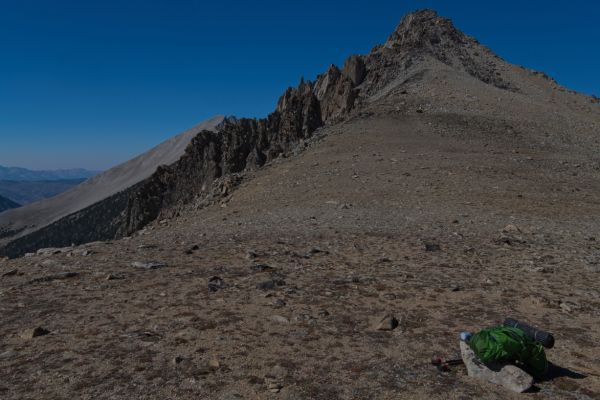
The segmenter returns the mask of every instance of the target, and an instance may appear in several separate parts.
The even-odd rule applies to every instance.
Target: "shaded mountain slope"
[[[10,209],[19,207],[20,205],[17,203],[5,197],[1,196],[0,197],[0,212],[2,212]]]
[[[82,183],[86,179],[69,179],[65,180],[30,181],[0,180],[0,195],[10,198],[24,205],[55,196],[68,190]]]
[[[222,121],[223,117],[216,117],[202,123],[195,127],[158,145],[149,151],[129,161],[91,178],[74,188],[55,197],[32,204],[3,214],[0,218],[0,244],[4,236],[5,242],[37,231],[65,217],[95,204],[138,183],[154,173],[157,167],[170,164],[178,160],[191,140],[198,132],[213,129]],[[94,225],[80,226],[80,230],[95,229]],[[102,216],[97,216],[97,224],[104,220]]]

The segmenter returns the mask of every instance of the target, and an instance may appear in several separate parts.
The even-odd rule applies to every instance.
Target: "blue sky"
[[[165,139],[215,114],[261,117],[272,111],[278,97],[286,87],[297,84],[301,76],[311,80],[331,63],[340,64],[350,54],[365,54],[376,44],[384,42],[406,12],[427,7],[453,19],[458,28],[475,37],[508,61],[546,72],[564,85],[586,93],[600,95],[600,28],[600,2],[572,0],[568,2],[508,0],[500,2],[446,0],[394,1],[372,0],[319,1],[307,0],[270,1],[224,0],[212,2],[185,0],[105,0],[101,1],[61,0],[0,0],[0,165],[45,169],[77,167],[104,169],[144,151]]]

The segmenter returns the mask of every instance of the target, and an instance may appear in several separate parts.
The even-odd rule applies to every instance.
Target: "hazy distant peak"
[[[74,169],[46,170],[34,170],[18,167],[10,167],[0,166],[0,180],[21,181],[46,181],[72,179],[86,179],[95,175],[99,172],[97,171],[92,171],[80,168]]]

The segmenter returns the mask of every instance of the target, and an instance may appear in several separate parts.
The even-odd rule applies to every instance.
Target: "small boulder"
[[[162,262],[153,261],[149,261],[145,262],[136,261],[131,264],[133,267],[141,269],[152,270],[163,268],[167,267],[167,264]]]
[[[216,292],[226,287],[225,286],[224,280],[217,276],[214,276],[208,279],[208,290],[211,292]]]
[[[426,242],[425,244],[424,242],[424,247],[425,251],[430,252],[436,252],[441,250],[441,249],[440,245],[436,243]]]
[[[124,276],[120,274],[115,274],[111,273],[106,276],[106,280],[120,280],[124,279]]]
[[[256,286],[257,289],[265,291],[274,290],[278,287],[280,286],[284,286],[286,282],[281,279],[270,279],[270,280],[259,283]]]
[[[49,335],[50,331],[42,327],[37,327],[32,329],[31,329],[24,332],[21,336],[22,338],[27,339],[31,339],[42,336]]]
[[[258,263],[260,264],[255,264],[249,267],[254,271],[259,272],[271,272],[275,269],[274,268],[266,264]]]
[[[281,324],[289,324],[290,322],[288,319],[282,316],[278,315],[274,315],[270,318],[271,320],[272,321]]]
[[[391,314],[387,314],[380,319],[379,319],[375,326],[375,329],[379,331],[391,331],[397,328],[399,324],[399,322],[397,318],[396,318]]]

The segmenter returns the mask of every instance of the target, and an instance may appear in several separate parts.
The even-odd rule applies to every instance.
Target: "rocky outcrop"
[[[352,109],[358,93],[352,80],[347,76],[335,65],[331,65],[326,73],[319,76],[314,88],[314,93],[320,105],[320,111],[325,122],[338,118]]]
[[[126,235],[142,227],[163,213],[167,213],[179,207],[210,195],[213,182],[220,178],[246,170],[260,168],[266,163],[283,154],[287,153],[301,141],[310,137],[314,131],[323,125],[319,103],[313,92],[314,84],[302,82],[298,87],[288,89],[278,102],[277,110],[264,119],[244,119],[228,118],[217,132],[203,131],[193,139],[182,158],[172,166],[162,167],[151,177],[130,193],[123,223],[119,235]]]

